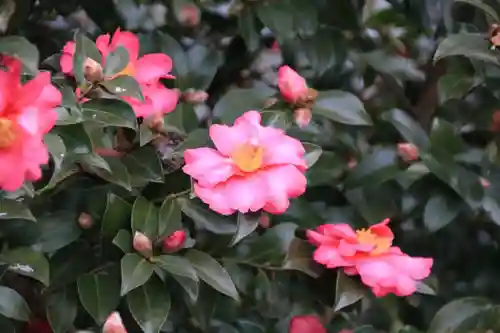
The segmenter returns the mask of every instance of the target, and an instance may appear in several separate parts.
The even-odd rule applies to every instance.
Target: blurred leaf
[[[132,206],[127,202],[118,196],[113,193],[109,192],[107,195],[107,201],[105,210],[102,219],[101,228],[101,232],[103,236],[110,237],[114,237],[119,230],[127,224],[132,212]]]
[[[100,85],[104,87],[108,92],[117,96],[126,96],[134,98],[140,101],[144,101],[144,97],[140,86],[136,80],[132,77],[127,75],[120,75],[115,78],[101,82]]]
[[[171,274],[184,277],[192,280],[198,283],[198,277],[195,270],[190,262],[186,259],[184,257],[171,255],[161,255],[153,258],[153,262],[163,269]]]
[[[62,248],[75,241],[81,236],[81,230],[76,221],[75,215],[67,212],[56,212],[49,215],[40,217],[37,222],[37,227],[39,235],[35,243],[31,247],[36,251],[41,251],[46,253],[50,253]]]
[[[382,119],[391,123],[398,131],[403,138],[410,143],[414,144],[418,147],[422,149],[426,148],[429,144],[429,139],[426,133],[418,123],[418,122],[411,117],[403,111],[398,109],[393,109],[385,113],[381,117]]]
[[[136,130],[137,126],[136,116],[130,105],[122,101],[114,99],[94,99],[96,100],[91,100],[82,104],[82,112],[84,119],[106,127],[111,126],[130,128]]]
[[[154,270],[154,266],[145,259],[136,254],[126,254],[121,261],[121,274],[122,278],[121,295],[125,295],[132,290],[145,284],[149,280],[152,275]]]
[[[234,284],[226,270],[213,258],[206,253],[191,249],[186,253],[185,257],[191,262],[201,279],[218,291],[232,298],[237,301],[239,301],[239,296]]]
[[[17,274],[29,277],[37,280],[47,286],[49,285],[49,263],[46,257],[42,253],[36,252],[28,248],[16,248],[5,252],[0,255],[0,261],[9,265],[9,270]]]
[[[159,211],[157,207],[152,203],[148,201],[143,197],[139,196],[134,203],[132,210],[131,225],[133,234],[137,231],[141,232],[151,239],[155,239],[157,237],[159,218]]]
[[[173,67],[173,74],[177,77],[184,77],[188,75],[189,71],[189,60],[181,45],[173,38],[169,35],[163,32],[158,31],[157,34],[159,40],[159,44],[162,52],[169,55],[172,58],[174,66]]]
[[[128,253],[132,251],[132,245],[133,239],[131,233],[127,230],[123,229],[120,229],[114,238],[112,242],[115,245],[121,249],[124,253]]]
[[[5,36],[0,39],[0,54],[11,56],[21,60],[25,67],[32,73],[38,73],[39,59],[39,52],[36,46],[32,44],[26,39],[24,37],[16,36]]]
[[[340,270],[337,274],[336,286],[334,311],[339,311],[346,307],[351,305],[357,302],[362,299],[366,295],[364,290],[349,277],[342,272]]]
[[[208,129],[199,128],[189,133],[182,143],[178,145],[175,149],[176,154],[182,155],[186,149],[192,149],[206,146],[209,141]]]
[[[188,50],[187,55],[189,60],[190,68],[188,83],[182,83],[186,86],[180,87],[185,89],[190,88],[202,90],[206,90],[212,81],[219,67],[222,63],[222,57],[218,50],[209,48],[200,44],[195,44]]]
[[[84,64],[87,58],[91,58],[100,64],[102,60],[102,57],[100,52],[97,48],[94,42],[89,39],[83,33],[79,32],[75,34],[75,49],[73,59],[73,72],[76,80],[78,84],[84,83],[86,80],[84,74]]]
[[[253,12],[250,8],[246,7],[239,12],[238,21],[239,31],[242,37],[245,41],[246,46],[249,51],[252,52],[256,51],[258,49],[260,42],[260,36],[258,32],[256,27],[255,16]]]
[[[295,37],[295,32],[293,24],[293,12],[291,7],[285,2],[264,2],[259,4],[256,8],[256,12],[258,17],[266,27],[268,27],[277,37],[280,42]]]
[[[271,127],[281,129],[286,131],[292,124],[290,115],[285,112],[281,111],[266,110],[261,112],[262,122],[263,126]]]
[[[455,56],[463,56],[475,60],[479,60],[498,65],[500,65],[499,59],[495,51],[490,50],[490,43],[485,35],[473,33],[462,33],[458,34],[453,34],[446,37],[439,45],[434,55],[434,63],[446,57]]]
[[[68,290],[65,290],[52,294],[51,294],[47,305],[46,310],[47,319],[51,326],[53,333],[66,333],[73,328],[73,323],[76,317],[77,313],[77,302],[74,296],[70,294]]]
[[[232,125],[237,118],[249,110],[259,110],[263,108],[267,99],[273,95],[275,91],[267,87],[263,87],[259,86],[254,88],[246,89],[235,88],[230,90],[218,101],[213,110],[213,115],[221,120],[225,124]]]
[[[104,272],[84,274],[79,277],[77,282],[79,298],[84,308],[93,318],[98,324],[103,324],[110,313],[118,307],[120,299],[120,285],[119,280],[114,274],[104,271]]]
[[[10,288],[4,286],[0,286],[0,314],[8,318],[20,321],[29,321],[31,313],[30,309],[24,299],[14,290]]]
[[[177,200],[173,197],[169,197],[167,196],[163,202],[160,209],[159,213],[158,232],[158,237],[161,237],[169,235],[175,231],[182,228],[182,221],[181,223],[182,213],[181,208]]]
[[[435,195],[430,198],[425,207],[424,212],[423,220],[426,227],[429,231],[434,232],[446,226],[457,216],[460,211],[460,206],[450,198],[442,195]]]
[[[122,46],[118,46],[107,55],[106,57],[104,69],[104,77],[111,77],[121,72],[126,68],[130,61],[128,52],[126,48]]]
[[[438,86],[439,98],[441,104],[451,99],[461,99],[465,97],[472,89],[480,84],[481,80],[477,77],[472,77],[464,75],[464,73],[449,73],[441,77],[438,82]]]
[[[349,125],[371,125],[372,123],[370,116],[366,112],[362,102],[354,95],[350,93],[338,90],[332,90],[328,91],[321,91],[318,96],[313,107],[313,114],[318,114],[337,122]]]
[[[393,55],[381,50],[376,50],[371,52],[362,54],[360,55],[360,59],[372,67],[378,72],[392,76],[397,80],[420,81],[425,78],[425,74],[419,69],[415,60],[397,55]]]
[[[487,15],[489,15],[494,22],[499,22],[500,18],[495,10],[495,9],[490,6],[483,0],[454,0],[455,3],[460,3],[469,4],[476,7],[481,10]]]
[[[236,231],[236,225],[227,218],[214,213],[206,209],[200,205],[187,198],[180,197],[176,199],[181,208],[182,212],[194,221],[194,222],[198,228],[205,229],[216,234],[234,234]]]
[[[244,238],[251,234],[259,225],[260,214],[248,214],[238,213],[237,228],[236,232],[231,241],[231,246],[235,245]]]
[[[166,320],[170,311],[171,303],[169,294],[162,283],[157,279],[152,279],[144,285],[133,290],[127,295],[127,301],[129,309],[133,317],[144,333],[159,333],[162,326]]]
[[[364,157],[349,174],[345,183],[347,187],[353,187],[379,184],[395,177],[399,172],[399,167],[397,163],[397,155],[395,151],[391,149],[380,148],[375,150],[370,154]]]
[[[36,222],[35,218],[27,207],[23,203],[16,200],[2,199],[0,201],[0,220],[5,219],[22,219],[31,221]]]
[[[302,143],[306,151],[306,155],[305,153],[304,158],[306,161],[307,167],[310,168],[318,161],[321,156],[323,152],[322,148],[320,146],[313,144],[305,142],[303,143]]]
[[[451,123],[439,118],[435,118],[433,121],[430,137],[432,155],[439,160],[445,160],[452,161],[454,155],[464,152],[466,146],[465,142]]]

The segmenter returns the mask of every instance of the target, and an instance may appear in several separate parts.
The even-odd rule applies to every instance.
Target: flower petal
[[[184,152],[185,166],[183,167],[183,171],[198,181],[199,185],[203,187],[211,187],[227,180],[234,174],[234,164],[230,159],[226,158],[214,149],[208,148],[198,148],[196,149],[189,149]]]
[[[162,78],[171,78],[172,76],[168,74],[172,71],[172,59],[168,55],[161,53],[154,53],[145,55],[138,59],[136,66],[136,72],[134,77],[138,82],[143,84],[152,83]]]
[[[284,165],[275,167],[267,169],[263,169],[259,171],[267,180],[268,196],[268,201],[263,209],[272,214],[282,214],[289,208],[289,198],[294,198],[300,196],[305,192],[307,180],[303,173],[295,167],[291,165]]]

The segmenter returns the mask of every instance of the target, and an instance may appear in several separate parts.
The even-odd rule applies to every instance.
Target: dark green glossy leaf
[[[357,302],[362,299],[366,295],[365,291],[361,286],[354,282],[351,278],[347,276],[342,272],[339,271],[337,274],[336,288],[335,295],[335,302],[334,311],[338,311]]]
[[[349,125],[371,125],[372,122],[361,101],[354,95],[350,93],[338,90],[332,90],[328,91],[323,91],[319,93],[313,108],[313,114],[318,114],[326,117],[336,122],[337,122]]]
[[[109,170],[104,169],[93,164],[86,163],[86,165],[90,171],[94,173],[100,177],[110,182],[120,186],[128,190],[132,189],[131,185],[130,176],[128,173],[126,166],[122,163],[120,159],[112,157],[102,157],[109,167]]]
[[[153,147],[149,146],[145,146],[134,150],[130,153],[125,155],[122,161],[127,168],[133,186],[138,186],[145,185],[149,182],[163,183],[163,170],[161,162],[158,155]]]
[[[14,290],[10,288],[4,286],[0,286],[0,314],[8,318],[14,319],[20,321],[28,321],[30,317],[31,313],[29,308],[27,304],[23,298]]]
[[[199,204],[187,198],[180,197],[176,199],[180,206],[183,213],[193,220],[198,228],[205,229],[211,232],[218,234],[234,234],[236,231],[236,224],[231,221],[227,218],[216,214],[210,211]]]
[[[124,253],[128,253],[132,251],[132,243],[133,241],[131,233],[127,230],[123,229],[120,229],[114,238],[112,242],[115,245],[121,249]]]
[[[139,196],[134,203],[132,209],[131,226],[134,233],[137,231],[141,232],[150,238],[154,240],[157,236],[159,219],[159,211],[157,207],[152,203],[148,201],[144,198]]]
[[[26,39],[20,36],[5,36],[0,39],[0,53],[6,55],[14,57],[20,59],[29,72],[34,73],[38,73],[39,57],[39,52],[36,46],[32,44]]]
[[[31,247],[36,251],[41,251],[47,253],[53,252],[68,245],[69,244],[77,240],[81,234],[81,230],[77,223],[75,215],[67,212],[57,212],[46,216],[40,217],[37,222],[37,227],[39,235],[35,243]]]
[[[36,220],[28,208],[21,202],[14,200],[4,199],[0,199],[0,220],[7,219],[22,219],[31,221],[35,222]]]
[[[490,50],[490,45],[488,40],[485,35],[473,33],[462,33],[458,34],[453,34],[446,37],[439,45],[434,55],[434,63],[444,58],[452,56],[463,56],[475,60],[479,60],[498,65],[500,65],[500,62],[498,56],[495,51]]]
[[[425,207],[424,211],[423,220],[425,225],[429,231],[434,232],[446,226],[457,216],[460,211],[460,207],[458,203],[451,198],[441,195],[435,195],[430,198]]]
[[[120,75],[115,78],[101,82],[100,85],[102,86],[110,93],[117,96],[126,96],[135,98],[143,102],[144,98],[141,88],[137,81],[133,77],[126,75]]]
[[[318,161],[321,156],[323,151],[321,147],[317,145],[310,143],[306,143],[306,141],[303,145],[306,151],[304,158],[306,161],[307,167],[310,168]]]
[[[397,155],[395,151],[390,149],[381,148],[376,150],[372,153],[364,157],[356,167],[351,171],[346,180],[346,186],[352,187],[379,184],[395,177],[399,172],[399,167],[397,163]]]
[[[238,213],[237,225],[237,229],[235,234],[231,242],[231,246],[233,246],[249,235],[258,227],[259,223],[260,214],[246,214]]]
[[[154,266],[145,259],[136,254],[126,254],[121,261],[121,274],[122,278],[121,293],[122,296],[125,295],[132,290],[145,284],[149,280],[152,275],[154,270]]]
[[[5,263],[9,265],[9,270],[17,274],[30,277],[39,281],[48,287],[49,283],[49,263],[46,257],[42,253],[33,251],[29,248],[17,248],[5,252],[0,255],[0,262]]]
[[[182,221],[181,223],[182,213],[181,208],[178,202],[175,198],[171,197],[166,197],[164,201],[161,206],[159,213],[158,230],[158,236],[160,237],[169,235],[173,232],[182,228]]]
[[[137,123],[135,114],[130,105],[122,101],[115,99],[98,99],[96,100],[91,100],[83,104],[82,105],[82,113],[85,120],[98,124],[105,127],[110,126],[124,127],[133,129],[137,129]]]
[[[107,56],[105,61],[104,72],[104,77],[111,77],[121,72],[126,68],[130,61],[129,56],[127,49],[122,46],[118,46],[118,47],[110,52]]]
[[[77,313],[77,301],[75,296],[71,294],[68,290],[63,290],[61,291],[50,295],[46,310],[47,319],[49,322],[54,333],[66,333],[73,328],[73,323],[76,317]]]
[[[382,119],[391,123],[398,131],[405,140],[416,145],[417,146],[422,149],[426,148],[429,144],[429,139],[427,135],[418,122],[411,117],[403,111],[398,109],[394,109],[388,112],[387,112],[382,115]]]
[[[113,193],[109,192],[107,195],[107,201],[105,210],[102,218],[101,229],[101,233],[105,236],[110,237],[114,237],[118,231],[123,227],[127,225],[132,211],[132,206],[127,202],[118,196]]]
[[[246,46],[249,51],[252,52],[256,51],[259,46],[260,40],[260,36],[257,30],[255,22],[255,16],[251,8],[246,7],[239,13],[238,20],[239,31],[245,42]]]

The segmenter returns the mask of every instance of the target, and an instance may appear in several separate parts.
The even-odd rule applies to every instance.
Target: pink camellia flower
[[[186,232],[183,230],[177,230],[163,240],[163,248],[165,252],[174,252],[180,249],[184,243],[186,239]]]
[[[170,73],[172,69],[172,61],[170,57],[162,53],[147,54],[139,58],[139,40],[135,34],[117,29],[111,38],[109,34],[99,36],[96,41],[96,46],[102,56],[102,65],[105,66],[105,61],[108,54],[120,46],[125,48],[128,52],[129,58],[129,63],[122,71],[112,77],[104,78],[105,80],[115,78],[121,75],[128,75],[133,77],[139,84],[145,98],[144,102],[134,98],[126,96],[122,98],[131,104],[138,117],[146,117],[158,113],[166,113],[170,112],[175,108],[179,96],[178,92],[170,90],[159,83],[159,79],[164,78],[174,78]],[[64,46],[60,61],[61,68],[63,72],[70,75],[73,74],[73,58],[75,51],[75,42],[69,42]],[[84,71],[96,77],[100,67],[98,63],[91,59],[86,59],[84,63]]]
[[[417,147],[413,144],[409,143],[399,143],[397,146],[398,152],[402,159],[407,162],[411,162],[419,159],[419,151]]]
[[[291,319],[289,327],[288,333],[327,333],[327,331],[317,316],[311,315],[304,315],[302,316],[296,316]]]
[[[280,66],[278,73],[278,86],[281,94],[283,98],[286,102],[294,104],[302,99],[306,99],[309,93],[309,89],[307,85],[306,80],[291,68],[288,66]]]
[[[41,72],[30,81],[22,85],[20,81],[21,70],[22,66],[20,62],[12,59],[3,63],[7,70],[0,70],[0,89],[2,93],[0,99],[0,188],[7,191],[14,191],[20,188],[25,180],[34,181],[39,179],[42,174],[40,165],[48,163],[49,159],[48,151],[43,141],[43,137],[53,128],[57,119],[57,113],[54,108],[60,104],[62,98],[61,94],[51,83],[50,72]]]
[[[115,311],[115,312],[111,313],[107,319],[106,320],[103,327],[103,333],[127,333],[127,331],[125,327],[124,326],[123,322],[119,313]]]
[[[411,257],[401,251],[399,247],[392,246],[393,234],[388,226],[389,218],[385,220],[367,229],[362,229],[355,231],[347,224],[327,224],[319,226],[316,231],[308,230],[307,237],[312,244],[318,247],[314,252],[313,259],[317,262],[324,265],[328,268],[334,268],[343,267],[346,274],[351,275],[359,274],[363,283],[371,288],[373,292],[378,298],[391,293],[401,296],[407,296],[413,294],[417,289],[417,282],[429,276],[433,262],[433,258]]]
[[[133,249],[140,253],[145,257],[147,258],[151,257],[152,253],[153,247],[152,241],[147,236],[140,232],[136,231],[134,235],[133,242]]]
[[[185,151],[184,156],[186,164],[182,170],[195,180],[194,189],[195,194],[213,210],[224,215],[229,215],[237,211],[245,213],[250,211],[254,212],[262,209],[272,214],[279,214],[285,212],[289,205],[289,198],[298,197],[304,193],[306,186],[306,180],[304,173],[307,167],[304,157],[305,151],[300,141],[286,135],[282,129],[261,126],[261,114],[256,111],[248,111],[237,119],[233,126],[229,126],[216,124],[211,126],[209,132],[211,138],[217,149],[207,148],[189,149]]]

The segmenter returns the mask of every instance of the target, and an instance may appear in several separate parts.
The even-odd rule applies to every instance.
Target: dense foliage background
[[[44,138],[52,157],[39,182],[27,183],[17,192],[0,191],[1,276],[0,297],[0,332],[38,333],[46,320],[56,333],[84,330],[98,331],[110,313],[118,309],[129,332],[197,332],[246,333],[287,332],[291,317],[315,313],[331,333],[349,328],[358,333],[378,332],[483,333],[500,331],[499,239],[500,235],[500,135],[500,52],[494,47],[497,30],[491,24],[500,23],[500,1],[494,0],[214,0],[2,0],[0,11],[0,53],[22,59],[25,80],[41,70],[51,70],[53,82],[64,95],[56,127]],[[209,144],[208,127],[214,123],[230,124],[247,110],[260,110],[267,125],[283,128],[306,145],[308,190],[281,215],[253,214],[218,215],[191,194],[191,179],[181,171],[184,150]],[[95,50],[94,39],[102,33],[112,33],[118,28],[135,32],[141,39],[141,53],[162,52],[172,57],[174,78],[164,84],[183,93],[175,110],[164,116],[165,131],[158,135],[122,101],[97,99],[82,104],[74,89],[86,87],[83,72],[72,77],[60,73],[59,56],[66,42],[76,40],[77,66]],[[326,270],[312,261],[312,247],[306,240],[305,231],[326,223],[345,222],[360,229],[390,217],[396,244],[410,255],[435,258],[431,275],[413,296],[377,298],[356,279],[335,270]],[[319,94],[312,109],[312,121],[301,129],[292,109],[281,100],[276,86],[277,68],[285,64],[296,69]],[[150,261],[131,246],[135,231],[144,232],[156,245]],[[106,92],[141,96],[134,80],[111,80],[104,85]],[[165,255],[161,242],[176,229],[188,232],[182,248]],[[417,145],[420,159],[411,161],[398,151],[398,142]],[[117,51],[108,70],[116,73],[127,64],[126,56]]]

